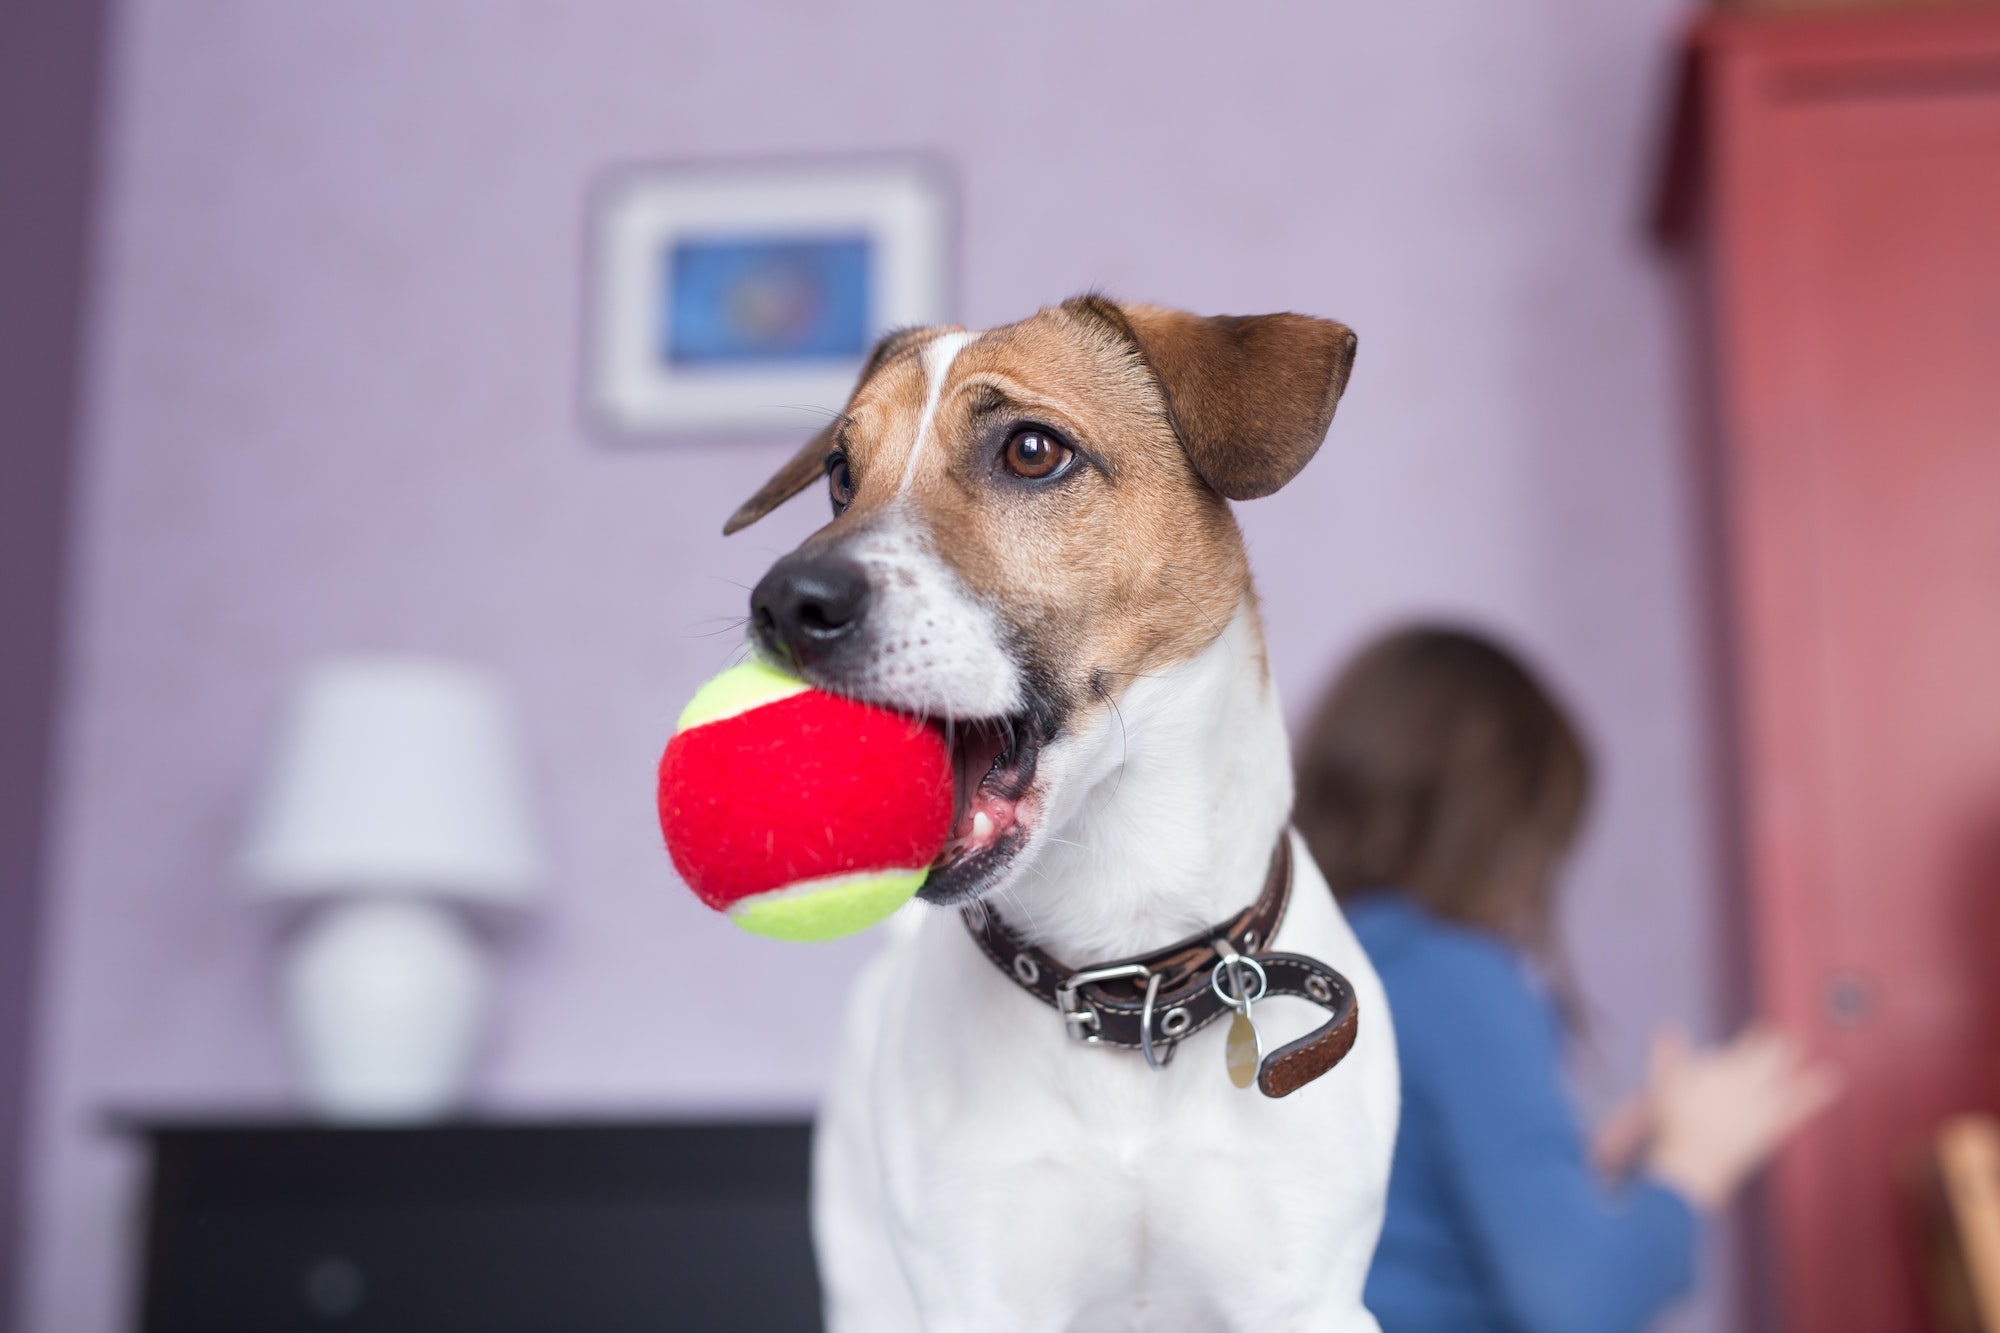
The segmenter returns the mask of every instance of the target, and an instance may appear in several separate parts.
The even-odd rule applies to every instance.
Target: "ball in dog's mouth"
[[[934,865],[920,896],[937,904],[964,901],[987,888],[1025,841],[1028,832],[1023,819],[1041,745],[1032,725],[1020,717],[957,722],[944,725],[954,767],[954,816],[951,837]]]

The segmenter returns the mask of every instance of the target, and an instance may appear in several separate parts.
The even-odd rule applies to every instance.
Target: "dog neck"
[[[1138,680],[1074,735],[1050,747],[1043,759],[1056,765],[1048,791],[1051,820],[1038,854],[995,903],[1010,923],[1073,967],[1139,953],[1173,942],[1236,913],[1258,896],[1274,845],[1290,814],[1293,786],[1284,721],[1267,666],[1255,597],[1247,594],[1228,627],[1197,656]]]

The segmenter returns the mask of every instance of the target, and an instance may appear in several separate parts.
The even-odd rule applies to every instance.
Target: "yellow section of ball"
[[[744,929],[765,937],[796,942],[821,942],[857,933],[886,919],[913,897],[930,873],[927,867],[913,870],[892,870],[835,876],[803,882],[741,899],[728,908],[728,916]]]
[[[737,715],[802,692],[809,688],[805,682],[757,658],[753,658],[719,673],[702,685],[680,714],[676,724],[676,732]]]

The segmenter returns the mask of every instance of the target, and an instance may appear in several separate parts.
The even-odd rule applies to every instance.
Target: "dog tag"
[[[1225,937],[1216,940],[1213,946],[1219,956],[1212,975],[1212,986],[1219,997],[1234,1010],[1225,1048],[1226,1069],[1233,1084],[1240,1089],[1248,1089],[1255,1081],[1261,1061],[1261,1040],[1251,1015],[1254,1003],[1263,997],[1268,987],[1266,975],[1255,959],[1243,957]],[[1254,992],[1249,985],[1253,978],[1256,984]]]
[[[1261,1060],[1261,1042],[1254,1024],[1249,1017],[1247,1004],[1236,1011],[1229,1028],[1225,1050],[1226,1068],[1231,1081],[1239,1089],[1248,1088],[1254,1083]]]

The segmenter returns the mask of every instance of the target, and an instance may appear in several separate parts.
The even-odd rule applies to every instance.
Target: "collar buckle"
[[[1067,1035],[1073,1040],[1094,1044],[1102,1040],[1102,1020],[1095,1008],[1085,1000],[1079,1008],[1079,991],[1084,986],[1106,981],[1122,979],[1142,980],[1151,976],[1150,969],[1142,964],[1132,963],[1085,970],[1073,974],[1056,990],[1056,1005],[1065,1025]]]

